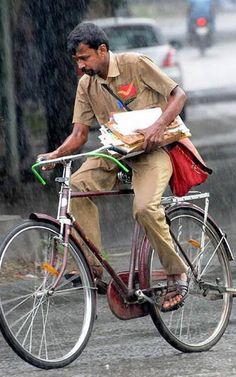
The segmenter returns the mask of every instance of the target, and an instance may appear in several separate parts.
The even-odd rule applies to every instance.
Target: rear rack
[[[163,197],[161,201],[161,203],[162,205],[175,204],[183,202],[186,202],[194,200],[205,199],[205,200],[209,198],[210,196],[211,195],[207,192],[203,193],[196,191],[190,191],[188,195],[183,196],[179,197],[173,196]]]

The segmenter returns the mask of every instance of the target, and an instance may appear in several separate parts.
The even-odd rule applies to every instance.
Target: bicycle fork
[[[53,252],[51,264],[55,271],[55,279],[50,289],[50,291],[54,292],[58,285],[65,271],[67,262],[69,242],[69,237],[72,224],[72,221],[67,215],[69,208],[70,199],[70,195],[71,191],[69,183],[69,178],[71,174],[71,163],[64,165],[63,176],[55,179],[56,181],[62,184],[61,189],[59,195],[59,204],[58,208],[57,219],[60,224],[60,236],[53,239]],[[53,267],[58,262],[60,251],[63,256],[62,261],[58,267],[58,269]],[[58,250],[61,248],[63,250]]]

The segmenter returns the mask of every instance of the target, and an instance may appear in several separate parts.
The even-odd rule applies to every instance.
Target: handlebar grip
[[[120,154],[125,156],[126,154],[127,156],[128,152],[122,148],[115,146],[111,146],[109,149]]]
[[[39,181],[41,184],[45,185],[47,184],[46,180],[42,177],[38,171],[36,170],[37,168],[40,164],[40,162],[37,162],[33,165],[32,165],[31,169],[33,173]]]

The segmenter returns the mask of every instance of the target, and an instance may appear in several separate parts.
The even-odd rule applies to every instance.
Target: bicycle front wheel
[[[185,302],[184,306],[175,311],[164,313],[160,311],[160,306],[157,298],[157,305],[150,305],[150,313],[154,323],[161,334],[172,346],[183,352],[199,352],[208,350],[217,343],[223,334],[228,324],[232,306],[232,295],[228,293],[221,293],[217,288],[217,284],[225,288],[232,287],[232,281],[227,252],[225,244],[216,229],[210,221],[204,222],[204,217],[201,212],[189,206],[178,206],[169,212],[168,216],[171,222],[171,228],[177,239],[197,271],[197,278],[194,277],[190,268],[188,273],[189,281],[189,292]],[[154,287],[163,283],[159,280],[155,281],[156,272],[160,267],[159,258],[150,246],[147,261],[149,272],[148,277],[150,286]],[[177,245],[176,247],[177,254],[181,255]]]
[[[84,257],[72,240],[69,242],[66,270],[55,290],[50,289],[57,277],[62,262],[64,247],[60,241],[59,233],[57,227],[47,223],[28,220],[14,229],[4,240],[0,249],[0,328],[7,342],[22,359],[37,367],[47,369],[63,367],[72,362],[83,350],[91,333],[95,317],[95,295],[94,286],[89,269]]]

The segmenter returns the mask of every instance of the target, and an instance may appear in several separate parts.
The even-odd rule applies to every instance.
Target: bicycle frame
[[[135,283],[136,273],[135,268],[140,259],[138,248],[138,237],[140,233],[139,225],[135,223],[131,247],[131,252],[128,272],[124,273],[116,273],[112,267],[92,241],[87,238],[83,229],[70,213],[70,200],[74,198],[106,196],[115,195],[124,195],[133,193],[133,189],[116,190],[96,192],[75,192],[70,189],[70,181],[72,161],[83,156],[96,156],[108,158],[112,160],[123,170],[127,173],[128,169],[121,162],[112,156],[101,153],[104,149],[103,147],[91,152],[70,156],[63,157],[55,160],[47,161],[33,165],[32,169],[36,174],[41,181],[44,181],[37,171],[36,173],[33,169],[34,166],[55,162],[59,162],[63,164],[64,168],[62,177],[56,179],[61,185],[61,189],[59,193],[59,199],[57,219],[41,214],[32,214],[31,218],[38,218],[55,223],[60,227],[60,240],[64,248],[63,262],[57,277],[54,282],[51,290],[55,290],[66,268],[69,240],[70,236],[77,244],[87,260],[83,245],[70,233],[73,227],[79,236],[84,243],[90,250],[108,273],[114,283],[116,292],[115,293],[112,285],[110,288],[110,295],[116,295],[116,300],[123,299],[122,304],[132,304],[133,312],[127,317],[132,318],[147,314],[145,309],[140,311],[140,302],[152,302],[148,290],[139,290],[135,289]],[[204,222],[201,243],[201,248],[204,249],[204,231],[207,220],[210,220],[220,236],[220,243],[224,242],[228,251],[228,256],[229,260],[233,260],[233,256],[226,239],[226,236],[208,215],[209,199],[209,193],[192,192],[184,197],[176,197],[172,196],[162,198],[162,204],[167,207],[184,203],[189,206],[189,201],[201,199],[205,201],[204,209],[200,210],[204,217]],[[193,274],[198,281],[198,274],[188,257],[173,233],[170,228],[171,234],[182,255],[192,271]],[[148,242],[142,245],[143,249],[147,252]],[[145,281],[139,281],[141,286],[146,286]],[[126,315],[121,314],[122,319],[127,319]],[[93,277],[93,273],[88,261],[88,265]],[[109,299],[109,290],[108,292],[108,301]],[[163,272],[161,277],[163,280]]]
[[[136,222],[135,226],[131,249],[131,255],[128,287],[114,270],[91,240],[87,239],[85,232],[79,224],[69,212],[70,200],[73,198],[91,197],[100,196],[117,195],[132,194],[134,190],[130,189],[105,191],[101,192],[73,192],[70,188],[69,183],[71,172],[71,161],[64,165],[63,176],[55,179],[61,184],[61,189],[59,193],[59,199],[57,219],[55,219],[46,215],[47,220],[55,222],[60,225],[60,231],[61,241],[63,242],[64,250],[64,255],[62,265],[59,273],[52,287],[52,290],[56,288],[64,272],[66,266],[69,240],[72,228],[74,228],[87,247],[88,247],[109,274],[114,281],[123,299],[128,302],[138,298],[134,296],[134,292],[133,285],[134,287],[135,268],[137,257],[137,247],[136,243],[140,229]],[[41,220],[43,215],[35,213],[31,215],[31,218],[40,217]],[[86,257],[84,250],[83,252],[83,247],[80,243],[80,248]],[[78,243],[77,238],[76,241]]]
[[[135,223],[134,231],[132,241],[127,285],[123,280],[122,277],[117,274],[107,260],[103,257],[101,253],[91,240],[87,239],[85,232],[80,225],[69,212],[70,200],[74,198],[106,196],[113,195],[133,194],[133,189],[116,190],[97,192],[75,192],[70,190],[70,182],[72,158],[68,157],[63,162],[64,168],[62,177],[56,179],[61,185],[61,189],[59,193],[59,199],[57,219],[50,218],[50,221],[53,221],[60,225],[60,233],[61,241],[64,247],[64,253],[62,265],[58,275],[52,287],[52,290],[56,288],[64,272],[66,266],[69,241],[70,234],[73,227],[85,244],[95,256],[113,280],[118,291],[124,302],[129,303],[137,301],[137,293],[135,294],[134,284],[135,278],[135,268],[138,256],[138,251],[137,242],[140,231],[139,225]],[[168,206],[191,200],[201,199],[205,199],[204,218],[204,222],[206,222],[208,216],[209,198],[209,193],[194,193],[181,198],[173,197],[169,197],[163,198],[162,203],[164,206]],[[196,278],[197,276],[193,266],[172,232],[171,233],[178,247],[190,267]],[[86,258],[86,255],[81,244],[79,246]],[[147,298],[143,293],[141,296]],[[37,217],[38,213],[33,215]],[[200,243],[204,243],[203,239]]]

